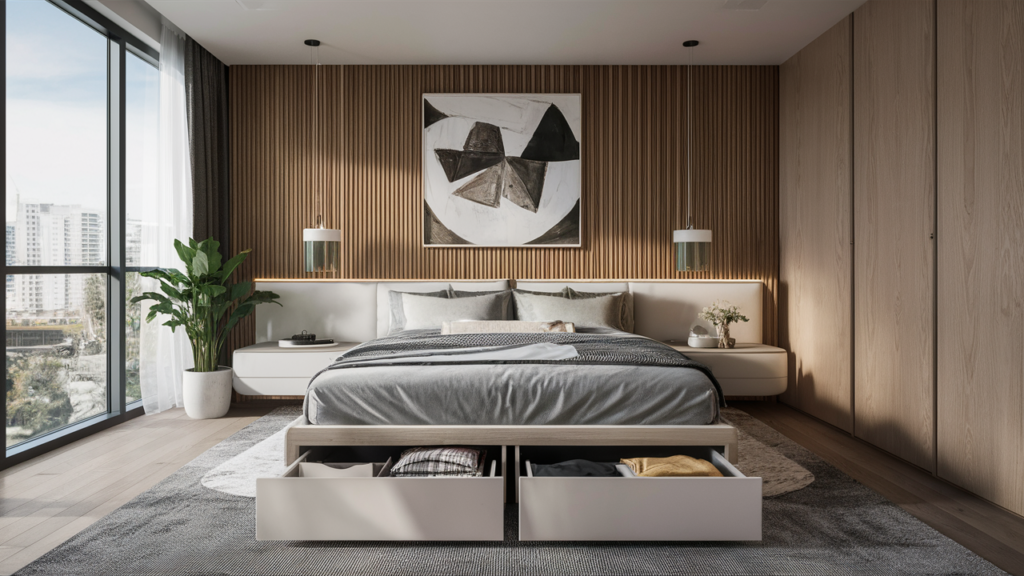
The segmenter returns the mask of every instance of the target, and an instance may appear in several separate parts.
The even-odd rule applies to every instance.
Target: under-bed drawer
[[[611,448],[604,449],[605,458],[594,457],[595,449],[588,447],[591,455],[581,455],[567,448],[547,449],[523,447],[520,452],[519,503],[520,540],[572,541],[733,541],[760,540],[762,536],[762,516],[761,479],[745,476],[714,449],[686,448],[671,452],[707,459],[723,473],[723,477],[656,478],[596,477],[533,477],[527,461],[534,457],[548,463],[575,458],[617,462],[618,458],[606,457],[665,456],[669,453],[647,453]]]
[[[503,539],[504,484],[500,465],[494,456],[489,455],[485,467],[486,477],[420,478],[370,477],[299,477],[299,467],[311,454],[307,452],[280,477],[258,479],[256,502],[256,539],[261,540],[438,540],[456,541],[485,540],[499,541]]]

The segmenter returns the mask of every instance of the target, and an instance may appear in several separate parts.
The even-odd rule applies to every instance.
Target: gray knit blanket
[[[473,363],[488,364],[557,364],[655,366],[695,369],[706,375],[716,389],[721,407],[725,405],[722,390],[710,368],[691,359],[669,346],[648,338],[626,333],[567,333],[561,332],[541,333],[454,334],[442,335],[439,330],[410,330],[394,335],[369,341],[350,350],[321,372],[365,366],[372,361],[373,365],[387,365],[389,360],[397,361],[411,357],[426,357],[419,364],[440,365],[465,363],[440,360],[430,360],[429,356],[441,355],[450,356],[468,349],[492,348],[497,349],[524,346],[544,342],[575,347],[578,355],[574,358],[558,360],[483,360]]]

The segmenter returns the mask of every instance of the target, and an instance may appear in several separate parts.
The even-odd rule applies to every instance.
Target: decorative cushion
[[[517,320],[536,322],[548,322],[556,320],[571,322],[577,327],[602,327],[623,330],[621,320],[623,295],[621,293],[574,300],[556,296],[532,294],[517,290],[513,292],[516,303]]]
[[[445,299],[449,298],[449,290],[444,290],[435,292],[419,293],[390,291],[388,292],[390,312],[389,334],[399,332],[405,330],[406,318],[404,311],[403,302],[404,296],[411,294],[425,297]]]
[[[408,294],[402,297],[405,320],[404,330],[427,329],[441,329],[443,323],[461,320],[503,320],[509,295],[505,293],[450,299]]]
[[[566,287],[565,290],[570,299],[584,299],[610,295],[619,294],[623,295],[620,322],[622,330],[630,333],[634,332],[634,316],[633,295],[629,292],[624,292],[616,293],[606,292],[602,293],[577,291],[570,287]]]
[[[454,322],[445,322],[442,326],[442,334],[466,334],[489,333],[533,333],[556,332],[576,332],[573,323],[551,322],[501,321],[456,321]]]

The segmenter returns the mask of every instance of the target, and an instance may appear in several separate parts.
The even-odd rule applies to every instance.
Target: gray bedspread
[[[303,407],[310,423],[325,425],[689,425],[717,423],[722,393],[710,370],[662,343],[623,332],[579,333],[441,335],[436,331],[408,331],[395,336],[374,340],[352,349],[311,380]],[[552,360],[494,360],[495,352],[508,351],[513,358],[517,348],[542,342],[576,349],[573,358]],[[482,350],[489,350],[488,359],[476,361],[472,356]]]

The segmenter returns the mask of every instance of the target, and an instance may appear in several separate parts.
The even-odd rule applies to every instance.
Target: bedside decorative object
[[[736,306],[730,306],[727,301],[720,304],[717,300],[712,306],[706,307],[698,314],[698,318],[710,322],[715,325],[718,331],[719,341],[718,348],[733,348],[735,345],[735,339],[729,337],[729,324],[741,321],[744,322],[750,321],[747,317],[741,314]]]
[[[707,330],[703,326],[695,325],[691,329],[687,342],[688,345],[693,348],[714,348],[718,347],[718,338],[709,334]]]
[[[174,246],[186,269],[185,273],[173,269],[142,272],[142,276],[159,280],[161,293],[147,292],[132,299],[132,303],[153,300],[146,321],[151,322],[160,314],[171,316],[164,324],[174,330],[178,327],[184,328],[190,340],[195,368],[184,371],[182,395],[186,412],[191,417],[197,419],[217,418],[226,414],[230,406],[232,382],[232,368],[218,365],[218,357],[230,331],[241,319],[249,315],[258,304],[273,302],[279,305],[277,294],[267,291],[252,291],[251,282],[230,283],[228,279],[236,268],[245,260],[250,250],[243,251],[222,264],[222,258],[218,250],[220,245],[216,240],[208,239],[198,243],[190,238],[188,247],[175,239]]]

